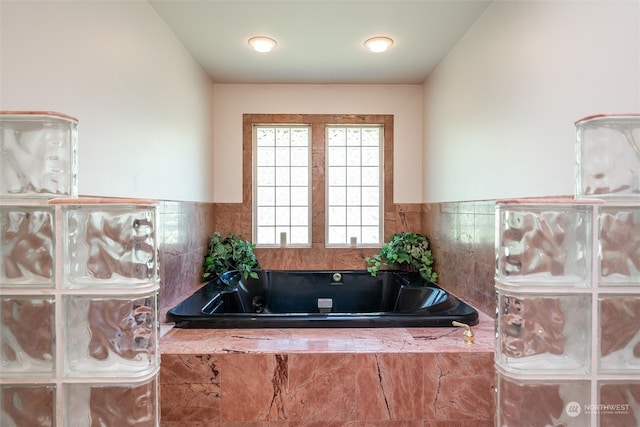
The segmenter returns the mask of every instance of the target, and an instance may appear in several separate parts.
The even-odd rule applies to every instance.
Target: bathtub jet
[[[381,271],[375,277],[365,270],[337,271],[257,270],[258,278],[245,278],[236,271],[227,272],[206,284],[185,300],[168,312],[168,318],[182,328],[261,328],[364,327],[419,327],[452,326],[453,320],[475,326],[478,322],[478,312],[471,306],[434,284],[424,281],[418,273],[391,270]]]

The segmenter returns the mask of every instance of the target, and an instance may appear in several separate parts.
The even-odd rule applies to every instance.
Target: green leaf
[[[255,245],[243,240],[230,232],[225,238],[217,231],[210,236],[208,249],[203,262],[203,272],[201,276],[203,280],[209,279],[231,270],[237,270],[244,274],[245,278],[249,276],[253,277],[258,275],[252,270],[261,268],[253,251]]]
[[[405,232],[393,234],[389,241],[384,243],[381,248],[379,253],[364,259],[368,266],[367,269],[374,277],[383,264],[392,267],[399,264],[408,265],[413,267],[420,272],[421,277],[427,281],[435,282],[438,276],[432,269],[434,261],[433,255],[429,249],[428,237],[417,233]]]

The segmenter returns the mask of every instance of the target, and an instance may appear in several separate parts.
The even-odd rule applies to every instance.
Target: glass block
[[[523,294],[498,290],[497,319],[496,363],[507,371],[524,373],[531,372],[587,374],[590,369],[591,337],[591,294],[557,295]]]
[[[64,247],[65,264],[64,269],[65,277],[64,286],[68,288],[98,287],[143,284],[153,283],[157,277],[157,227],[154,207],[130,205],[125,206],[101,204],[97,205],[63,206],[66,239]]]
[[[496,225],[496,279],[512,282],[533,282],[541,286],[547,285],[568,284],[578,287],[590,287],[591,253],[591,239],[592,209],[590,205],[569,203],[543,204],[497,204]]]
[[[26,296],[4,296],[0,300],[0,377],[32,376],[53,375],[55,362],[55,324],[54,301],[53,297]]]
[[[638,206],[609,206],[600,208],[599,217],[599,283],[604,286],[621,284],[628,285],[640,285],[640,205]]]
[[[582,427],[591,425],[590,415],[583,410],[585,404],[590,405],[590,382],[583,380],[547,380],[529,381],[514,379],[498,372],[497,420],[496,426],[553,426]]]
[[[64,389],[66,406],[64,427],[72,427],[98,426],[105,427],[123,427],[127,426],[144,427],[155,427],[159,425],[159,412],[157,375],[148,380],[139,382],[115,383],[99,383],[65,384]]]
[[[607,373],[640,373],[640,294],[636,295],[600,295],[599,300],[600,327],[599,336],[599,358],[598,363],[600,372]]]
[[[4,427],[20,427],[24,426],[33,427],[50,427],[56,425],[55,412],[55,385],[40,384],[36,385],[16,384],[2,384],[0,387],[0,425]]]
[[[640,115],[599,115],[586,118],[576,122],[576,197],[619,198],[631,198],[640,196]]]
[[[118,297],[64,296],[65,333],[65,375],[69,377],[114,376],[126,375],[137,376],[147,374],[159,365],[158,337],[159,331],[159,323],[157,319],[157,296],[152,293],[144,296]]]
[[[591,409],[597,412],[600,426],[625,427],[637,427],[640,423],[640,380],[633,381],[625,380],[623,381],[602,381],[598,383],[598,403],[596,407]]]
[[[53,287],[55,270],[54,207],[0,206],[0,260],[0,287]]]
[[[61,114],[44,112],[0,112],[0,197],[42,197],[77,196],[77,134],[78,122],[75,118]]]

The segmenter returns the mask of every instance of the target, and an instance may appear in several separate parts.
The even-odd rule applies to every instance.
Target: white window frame
[[[384,151],[385,143],[384,139],[385,131],[384,124],[327,124],[325,127],[325,217],[325,248],[332,248],[356,247],[363,248],[379,248],[383,244],[384,238]],[[329,185],[329,134],[329,130],[333,128],[356,128],[360,129],[367,128],[379,128],[379,133],[378,154],[379,158],[378,175],[378,242],[370,242],[364,243],[357,240],[354,246],[350,236],[346,236],[346,241],[343,243],[329,243],[329,234],[330,230],[329,217],[330,210]],[[362,222],[357,227],[363,228]],[[359,206],[362,210],[362,200]]]
[[[312,129],[310,124],[263,123],[263,124],[252,124],[252,241],[256,243],[256,247],[263,248],[285,247],[296,248],[301,248],[311,247],[312,243],[312,155]],[[307,243],[303,244],[298,244],[290,243],[290,237],[288,232],[284,245],[279,235],[278,226],[274,225],[276,234],[274,243],[262,243],[258,242],[258,199],[257,195],[258,183],[258,167],[257,163],[258,153],[257,128],[283,128],[287,129],[304,128],[308,130],[307,161],[307,226]],[[291,228],[291,215],[289,215],[289,225],[281,227]],[[289,201],[289,211],[293,207]]]

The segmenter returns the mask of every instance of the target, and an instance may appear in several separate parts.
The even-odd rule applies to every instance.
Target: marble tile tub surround
[[[495,315],[496,300],[494,286],[495,264],[495,200],[484,200],[482,201],[471,201],[422,204],[421,231],[430,238],[431,248],[435,258],[435,270],[439,275],[439,284],[452,293],[460,297],[479,310],[492,316]]]
[[[162,322],[164,318],[164,313],[176,303],[192,293],[199,285],[203,258],[207,248],[209,234],[214,230],[214,209],[211,203],[180,202],[174,201],[162,201],[158,207],[160,224],[159,239],[159,260],[161,284],[159,295],[159,304]]]
[[[387,235],[402,231],[420,231],[429,236],[436,261],[435,267],[440,276],[439,283],[445,288],[468,302],[482,312],[492,315],[495,311],[494,274],[494,246],[495,200],[420,204],[397,204],[385,214],[385,229]],[[225,233],[230,231],[245,236],[251,236],[251,212],[246,210],[242,204],[225,204],[164,201],[159,207],[161,228],[159,257],[161,270],[160,309],[161,314],[198,288],[202,261],[207,248],[208,236],[215,230]],[[314,242],[310,249],[258,249],[257,253],[263,267],[277,269],[359,269],[366,267],[364,259],[377,251],[370,249],[325,249],[323,242]]]
[[[452,427],[457,426],[492,426],[495,407],[493,396],[493,319],[482,313],[480,324],[475,328],[476,345],[463,344],[460,329],[449,328],[345,329],[220,330],[173,330],[162,339],[161,397],[162,427],[227,426],[347,426],[351,427],[380,426]]]
[[[372,427],[376,426],[419,427],[492,427],[495,410],[493,384],[494,319],[493,272],[494,201],[429,204],[400,204],[385,215],[386,231],[419,230],[430,236],[441,284],[481,310],[481,323],[474,328],[477,342],[473,347],[462,344],[460,330],[455,328],[290,330],[172,330],[161,340],[161,422],[163,427],[294,427]],[[196,289],[209,234],[214,230],[250,234],[251,214],[239,204],[220,204],[165,202],[160,207],[161,226],[160,249],[162,287],[160,294],[161,314]],[[362,268],[365,257],[374,252],[357,249],[325,249],[316,245],[313,249],[279,249],[259,255],[264,265],[273,268]]]

